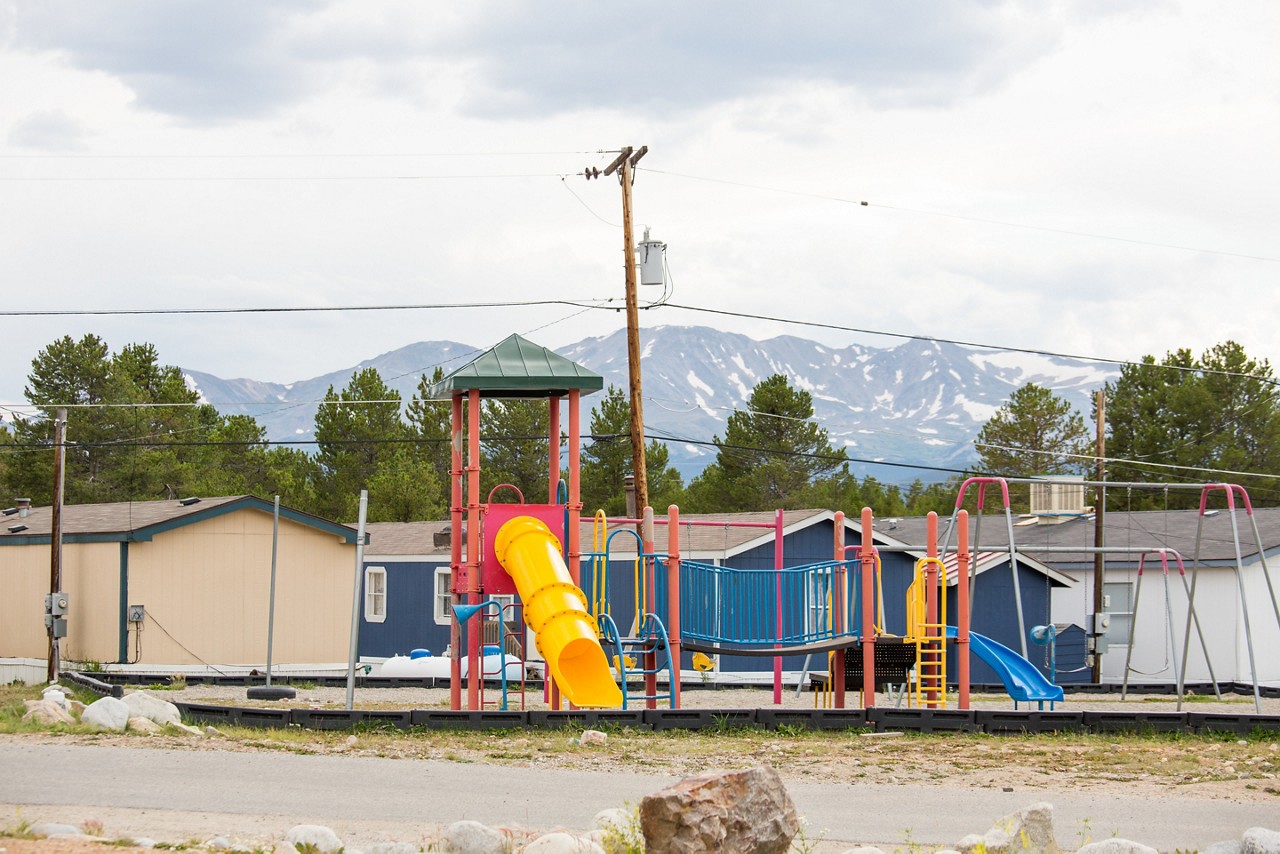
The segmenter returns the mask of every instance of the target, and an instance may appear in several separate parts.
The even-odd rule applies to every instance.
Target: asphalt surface
[[[296,823],[330,825],[353,847],[391,839],[420,843],[446,825],[462,818],[511,827],[588,829],[599,809],[630,804],[676,780],[672,777],[611,770],[607,773],[366,757],[175,750],[14,742],[0,745],[0,827],[17,819],[79,822],[91,816],[104,822],[108,836],[144,836],[173,841],[221,835],[246,840],[276,839]],[[820,784],[789,782],[787,787],[813,838],[826,831],[820,850],[837,851],[852,845],[952,844],[968,833],[983,833],[995,819],[1039,800],[1053,803],[1058,842],[1071,849],[1090,836],[1096,841],[1113,834],[1170,851],[1238,838],[1249,826],[1280,828],[1280,806],[1177,797],[1153,799],[1067,791],[974,789],[912,785]]]

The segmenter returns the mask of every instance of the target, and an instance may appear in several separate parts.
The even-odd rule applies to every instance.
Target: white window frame
[[[1103,588],[1107,603],[1103,610],[1110,615],[1110,625],[1107,634],[1109,646],[1128,646],[1134,617],[1132,608],[1136,582],[1127,580],[1105,581]],[[1121,606],[1125,606],[1128,610],[1119,610]]]
[[[451,569],[448,565],[436,568],[434,575],[433,602],[433,617],[436,625],[449,625],[451,621]],[[443,581],[443,590],[440,588]]]
[[[434,578],[433,603],[433,618],[436,625],[450,625],[452,616],[451,581],[451,568],[447,566],[436,567]],[[515,603],[517,598],[514,594],[490,594],[484,598],[495,600],[501,603],[504,609],[503,617],[508,618],[511,613],[506,607]]]
[[[375,623],[385,622],[387,614],[387,602],[388,582],[387,571],[384,566],[366,566],[364,574],[364,618],[366,622]]]

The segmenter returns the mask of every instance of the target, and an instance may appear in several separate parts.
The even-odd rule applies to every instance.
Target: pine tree
[[[602,508],[609,516],[621,516],[626,510],[624,478],[634,473],[630,435],[630,405],[621,389],[611,385],[592,412],[590,423],[591,441],[583,448],[581,470],[581,494],[585,512],[591,513]],[[669,465],[669,453],[665,444],[653,439],[646,446],[646,471],[649,488],[650,503],[660,514],[672,503],[680,504],[683,485],[679,472]]]
[[[791,387],[784,375],[778,374],[768,378],[756,386],[746,404],[746,410],[733,413],[728,420],[724,438],[714,437],[718,458],[689,486],[690,503],[698,512],[759,510],[802,507],[812,499],[811,485],[838,470],[847,460],[846,451],[832,447],[826,430],[811,421],[814,412],[810,393]]]
[[[351,520],[356,516],[360,490],[368,488],[381,463],[394,458],[396,448],[404,442],[407,430],[400,416],[400,394],[385,384],[375,368],[367,368],[354,373],[347,387],[337,392],[330,386],[315,418],[317,444],[319,448],[316,458],[321,470],[318,498],[322,515],[339,520]]]
[[[992,475],[1012,478],[1081,473],[1088,466],[1088,433],[1082,416],[1066,401],[1048,389],[1029,382],[1013,392],[1010,398],[981,429],[975,441],[983,470]]]

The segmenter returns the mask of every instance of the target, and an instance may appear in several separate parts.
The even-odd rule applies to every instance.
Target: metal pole
[[[353,708],[355,663],[358,649],[359,621],[365,534],[368,500],[368,490],[361,490],[359,502],[358,529],[355,564],[353,599],[346,692],[346,707],[349,712]]]
[[[1099,549],[1105,545],[1105,530],[1104,526],[1106,485],[1105,478],[1105,391],[1098,391],[1095,396],[1097,460],[1096,465],[1098,479],[1095,512],[1094,545]],[[1097,623],[1098,615],[1104,609],[1105,557],[1102,552],[1096,552],[1094,561],[1093,598],[1094,624],[1093,628],[1094,642],[1094,653],[1090,679],[1096,684],[1101,683],[1102,673],[1102,654],[1097,651],[1098,628]],[[1128,665],[1127,659],[1125,679],[1127,685]],[[1130,656],[1133,649],[1130,643]]]
[[[59,624],[63,609],[58,605],[62,582],[62,511],[65,487],[65,453],[67,410],[61,407],[56,413],[54,428],[54,499],[51,511],[51,549],[50,582],[51,621],[49,629],[47,675],[48,683],[56,683],[59,677],[60,659],[60,631]]]
[[[270,686],[272,682],[273,641],[277,567],[280,498],[278,494],[274,497],[273,516],[273,529],[270,578],[268,628],[266,662],[266,685]]]

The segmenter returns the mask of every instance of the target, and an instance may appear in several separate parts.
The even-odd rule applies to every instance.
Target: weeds
[[[800,854],[812,854],[828,833],[827,829],[820,830],[816,836],[810,836],[809,831],[809,821],[801,816],[798,830],[791,844],[791,850]]]
[[[622,822],[608,822],[601,839],[601,846],[609,854],[645,854],[645,841],[638,808],[628,804],[621,811],[626,815]]]

